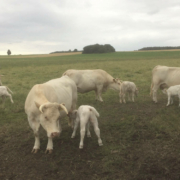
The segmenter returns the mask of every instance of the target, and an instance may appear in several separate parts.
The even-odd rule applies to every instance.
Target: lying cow
[[[74,124],[74,129],[71,138],[74,138],[79,124],[80,124],[80,130],[81,138],[80,142],[79,147],[81,150],[83,147],[83,143],[86,130],[87,130],[87,137],[91,137],[91,135],[89,129],[90,122],[91,122],[94,128],[94,130],[98,138],[98,142],[99,146],[103,146],[102,141],[100,137],[100,130],[98,126],[98,122],[97,117],[99,117],[99,114],[94,107],[86,105],[83,105],[79,107],[78,110],[74,110],[72,113],[71,117],[73,118]]]
[[[42,84],[38,84],[33,86],[28,95],[25,102],[25,111],[27,115],[30,126],[33,129],[35,137],[35,143],[33,148],[32,153],[36,153],[40,148],[39,130],[40,126],[41,125],[47,132],[48,142],[46,151],[47,153],[51,153],[53,149],[53,143],[52,138],[59,136],[62,130],[61,129],[60,120],[69,112],[75,109],[76,108],[77,94],[77,88],[74,82],[67,76],[63,76],[63,77],[56,79],[54,79]]]
[[[12,95],[10,93],[12,93],[13,94],[13,92],[7,86],[0,86],[0,95],[2,97],[3,103],[6,97],[9,97],[11,101],[11,103],[15,103],[13,102]],[[8,91],[10,91],[8,92]],[[9,92],[11,92],[9,93]]]
[[[180,67],[173,67],[161,66],[159,65],[155,67],[154,68],[152,71],[152,81],[151,86],[150,95],[153,95],[153,100],[156,104],[157,102],[157,90],[160,88],[162,91],[164,88],[168,88],[168,87],[180,84]]]
[[[115,79],[109,74],[105,71],[100,69],[90,70],[76,70],[70,69],[63,73],[63,75],[66,75],[70,77],[76,83],[78,92],[83,93],[85,93],[91,91],[95,91],[96,95],[96,100],[98,100],[102,102],[103,100],[101,96],[102,92],[105,92],[108,88],[113,89],[119,91],[119,85],[116,79]]]
[[[179,108],[180,106],[180,85],[174,85],[176,86],[172,86],[167,89],[166,89],[163,91],[167,94],[168,98],[167,106],[170,106],[168,105],[173,104],[173,96],[178,96],[179,100]]]
[[[126,81],[122,81],[120,87],[120,91],[119,95],[120,99],[120,103],[124,102],[125,104],[126,102],[125,98],[126,94],[128,95],[128,99],[133,101],[134,103],[134,98],[135,94],[137,97],[138,93],[138,90],[134,82]]]

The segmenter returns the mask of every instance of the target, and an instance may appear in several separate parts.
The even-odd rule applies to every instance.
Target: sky
[[[109,44],[113,46],[116,51],[133,51],[144,47],[159,46],[180,46],[180,0],[26,0],[22,1],[18,0],[0,0],[0,55],[6,55],[9,48],[13,55],[24,54],[48,54],[55,51],[82,50],[84,46],[95,44]]]

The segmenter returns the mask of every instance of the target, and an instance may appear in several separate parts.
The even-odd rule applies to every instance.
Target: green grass
[[[167,97],[160,92],[158,94],[159,104],[154,104],[149,96],[151,80],[151,74],[153,67],[157,65],[180,66],[180,51],[159,51],[157,52],[120,52],[107,54],[79,55],[52,57],[24,58],[0,57],[0,73],[5,75],[2,79],[3,84],[8,86],[14,93],[13,96],[14,104],[12,104],[8,98],[5,103],[0,105],[0,179],[43,179],[89,179],[98,180],[119,179],[128,180],[135,179],[139,180],[150,179],[170,179],[174,180],[180,178],[180,122],[179,118],[180,114],[177,98],[172,106],[166,108]],[[33,85],[38,83],[42,83],[54,78],[58,78],[68,69],[97,69],[99,68],[104,69],[110,74],[123,80],[134,81],[139,89],[139,96],[135,99],[135,103],[120,104],[118,93],[110,89],[102,95],[104,103],[96,102],[94,92],[83,94],[78,94],[78,105],[87,104],[94,106],[100,112],[99,124],[101,132],[101,136],[104,146],[98,147],[97,139],[92,129],[92,138],[85,138],[85,145],[83,150],[78,150],[79,140],[79,132],[74,140],[71,139],[72,129],[68,127],[66,118],[62,120],[63,131],[61,137],[54,140],[54,151],[52,155],[48,155],[44,154],[47,142],[46,134],[42,130],[41,143],[41,149],[39,153],[35,155],[30,153],[34,143],[33,133],[28,124],[26,115],[24,112],[24,103],[27,95]]]

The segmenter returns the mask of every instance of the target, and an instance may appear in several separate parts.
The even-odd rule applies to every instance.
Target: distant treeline
[[[180,46],[173,46],[175,47],[171,46],[165,46],[163,47],[145,47],[141,49],[139,49],[139,51],[144,50],[162,50],[175,49],[180,49]]]
[[[79,50],[75,49],[73,51],[69,50],[67,51],[58,51],[52,52],[49,54],[58,53],[64,53],[77,52],[82,52],[82,50],[78,51]]]
[[[96,44],[92,45],[89,45],[84,47],[83,50],[82,54],[86,54],[97,53],[106,53],[115,52],[115,48],[113,47],[109,44],[102,45]]]

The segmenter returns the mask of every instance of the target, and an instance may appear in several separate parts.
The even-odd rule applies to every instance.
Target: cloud
[[[7,49],[11,49],[12,54],[37,53],[48,53],[55,51],[74,49],[82,50],[84,46],[97,43],[102,44],[111,44],[117,51],[124,50],[135,50],[139,48],[150,46],[166,46],[168,45],[179,46],[179,33],[180,24],[179,20],[180,14],[180,4],[179,0],[135,0],[137,1],[131,0],[97,0],[81,0],[77,1],[73,0],[64,0],[58,1],[54,0],[50,1],[46,0],[28,0],[20,2],[16,0],[1,1],[0,18],[0,35],[1,39],[0,54],[6,54]]]

